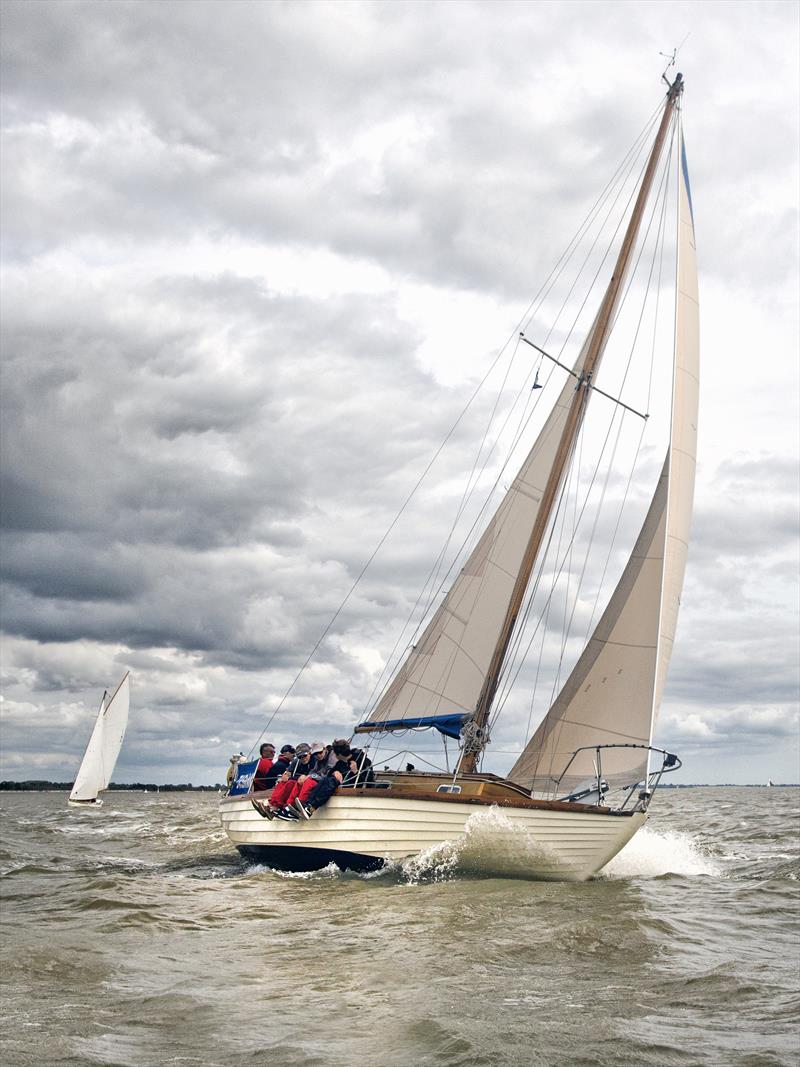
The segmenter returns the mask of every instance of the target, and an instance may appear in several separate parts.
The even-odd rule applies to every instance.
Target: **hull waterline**
[[[472,803],[401,798],[365,793],[335,796],[308,821],[265,820],[254,810],[249,796],[225,797],[220,802],[220,821],[231,842],[244,857],[283,870],[318,870],[333,862],[342,869],[369,870],[427,855],[435,862],[437,851],[455,849],[464,868],[485,874],[547,880],[583,881],[593,876],[618,853],[647,819],[645,813],[616,814],[585,810],[523,807],[512,804],[476,806]]]

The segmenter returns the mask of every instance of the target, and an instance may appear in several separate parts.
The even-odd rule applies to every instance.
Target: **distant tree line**
[[[174,784],[136,783],[118,783],[112,782],[107,788],[111,790],[166,792],[199,791],[217,791],[224,788],[221,784],[195,786],[191,783]],[[0,791],[71,791],[73,782],[55,782],[43,780],[28,780],[24,781],[0,781]]]

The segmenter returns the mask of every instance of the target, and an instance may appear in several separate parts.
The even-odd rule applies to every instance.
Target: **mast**
[[[460,767],[461,773],[472,773],[487,742],[485,729],[515,625],[520,612],[536,559],[540,551],[567,467],[574,450],[582,424],[592,385],[592,380],[599,366],[610,331],[613,316],[627,272],[665,139],[679,98],[683,90],[683,76],[678,73],[667,94],[662,117],[620,251],[594,326],[553,464],[545,486],[537,516],[530,535],[505,616],[477,704],[469,735],[465,738],[464,751]]]

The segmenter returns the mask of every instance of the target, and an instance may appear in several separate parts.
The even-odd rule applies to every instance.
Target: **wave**
[[[436,883],[460,878],[497,876],[531,880],[530,868],[558,861],[557,851],[536,840],[525,828],[513,822],[499,808],[474,813],[467,821],[464,836],[442,842],[404,860],[386,863],[380,870],[367,873],[341,872],[333,862],[321,870],[306,872],[285,872],[260,864],[248,864],[247,873],[269,873],[285,879],[303,881],[355,877],[364,880],[392,877],[409,884]],[[723,872],[722,863],[687,833],[655,830],[645,826],[596,877],[607,880],[655,879],[671,875],[686,877],[720,877]]]
[[[688,833],[673,831],[659,831],[645,826],[632,839],[601,871],[599,877],[609,879],[653,879],[672,874],[687,877],[709,876],[718,877],[724,872],[719,857],[713,856]]]

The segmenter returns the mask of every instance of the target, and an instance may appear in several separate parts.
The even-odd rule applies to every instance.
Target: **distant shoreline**
[[[217,792],[225,788],[222,784],[208,785],[178,784],[132,783],[112,783],[107,787],[107,791],[168,792],[183,792],[192,791]],[[54,782],[43,780],[27,780],[18,782],[12,781],[0,781],[0,791],[33,791],[37,792],[54,791],[71,791],[73,782]]]
[[[220,783],[212,785],[174,784],[136,783],[112,783],[108,787],[108,791],[143,792],[217,792],[226,788]],[[72,789],[73,782],[54,782],[43,780],[29,780],[17,782],[7,780],[0,782],[0,791],[16,792],[21,791],[41,792],[58,791],[67,792]],[[773,783],[772,787],[764,783],[662,783],[658,789],[717,788],[799,788],[800,783]]]

